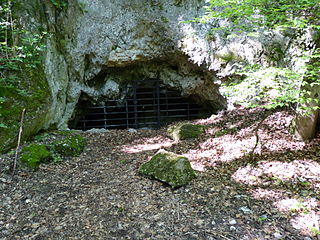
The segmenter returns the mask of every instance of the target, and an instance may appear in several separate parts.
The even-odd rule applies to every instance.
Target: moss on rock
[[[0,86],[0,96],[6,100],[2,103],[0,103],[0,122],[6,126],[5,128],[0,128],[0,143],[1,147],[0,152],[4,152],[8,150],[16,144],[16,140],[19,130],[19,124],[21,117],[22,110],[26,109],[23,132],[22,136],[24,141],[39,131],[47,120],[47,116],[50,106],[51,93],[45,76],[43,68],[40,67],[36,69],[25,69],[14,74],[15,84],[15,88],[8,88],[4,84]]]
[[[196,177],[196,173],[191,167],[189,160],[185,157],[163,150],[160,150],[152,157],[150,161],[145,163],[139,168],[139,172],[141,175],[159,180],[168,184],[173,188],[176,188],[188,184],[192,179]]]
[[[21,152],[20,159],[23,163],[24,163],[29,167],[33,169],[35,169],[39,167],[40,163],[43,163],[49,161],[51,158],[52,160],[52,155],[50,151],[48,151],[46,146],[43,144],[30,144],[30,145],[23,148]]]
[[[170,127],[169,126],[168,133],[174,140],[181,140],[198,138],[204,131],[205,129],[205,127],[201,125],[196,125],[188,123],[180,123]]]
[[[52,146],[54,151],[62,156],[79,156],[82,152],[86,144],[85,138],[78,134],[75,135],[69,136],[68,136],[61,140],[58,140],[52,143]]]

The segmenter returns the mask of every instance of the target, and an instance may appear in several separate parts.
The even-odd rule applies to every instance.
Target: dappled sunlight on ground
[[[299,214],[296,216],[292,218],[290,222],[293,227],[301,232],[302,234],[312,236],[316,236],[320,234],[319,221],[320,223],[320,215],[318,210],[318,212],[312,211],[307,211],[307,212]]]
[[[192,168],[201,172],[211,169],[233,181],[244,187],[251,197],[266,204],[266,213],[258,216],[258,221],[262,228],[270,228],[273,220],[277,219],[279,215],[288,226],[303,235],[312,237],[320,235],[319,223],[320,215],[319,191],[320,187],[320,152],[319,148],[320,140],[316,139],[308,143],[301,142],[289,133],[289,126],[292,119],[292,113],[284,111],[270,113],[260,109],[247,110],[243,109],[214,115],[207,119],[193,121],[193,123],[206,125],[205,132],[199,139],[176,141],[169,139],[165,129],[159,131],[160,135],[137,139],[131,143],[121,147],[121,151],[127,153],[141,153],[151,151],[155,151],[162,148],[187,157],[190,161]],[[257,141],[257,134],[259,141],[252,155],[250,155]],[[256,132],[257,125],[259,128]]]
[[[212,167],[221,162],[239,161],[251,152],[256,143],[256,137],[255,130],[261,120],[264,113],[262,109],[248,110],[240,110],[228,113],[225,115],[214,115],[207,119],[195,121],[194,123],[206,125],[206,133],[202,141],[200,141],[196,148],[188,149],[189,151],[182,153],[192,161],[205,166],[203,167]],[[283,112],[275,112],[269,115],[262,123],[258,131],[259,140],[256,148],[254,154],[259,155],[267,153],[271,153],[287,151],[294,151],[301,150],[305,147],[305,143],[299,141],[289,134],[288,129],[293,116],[290,113],[282,111]]]
[[[320,189],[319,187],[320,175],[320,163],[310,160],[295,160],[291,162],[269,161],[265,161],[258,163],[258,165],[253,167],[249,165],[238,169],[233,175],[233,179],[239,182],[251,185],[256,185],[270,181],[277,182],[278,186],[283,181],[291,181],[303,185],[307,186],[312,184],[316,188]]]
[[[285,212],[290,211],[294,211],[298,212],[301,211],[306,212],[312,210],[317,207],[319,206],[319,205],[318,201],[314,198],[300,199],[299,200],[295,198],[287,198],[276,201],[274,204],[279,210],[280,211]]]
[[[262,123],[258,131],[259,139],[259,143],[254,153],[253,163],[240,163],[248,158],[248,154],[252,149],[256,141],[255,129],[260,120],[255,120],[248,124],[248,118],[243,126],[242,118],[245,116],[242,114],[240,120],[230,117],[227,121],[223,121],[223,117],[216,116],[198,122],[208,126],[206,133],[212,136],[199,143],[198,148],[189,150],[185,155],[193,161],[203,162],[203,165],[214,166],[218,163],[239,164],[232,175],[231,178],[237,182],[243,184],[248,187],[252,197],[270,202],[272,206],[280,212],[286,215],[292,227],[305,236],[316,236],[320,234],[319,224],[320,216],[320,207],[318,190],[320,190],[320,170],[319,155],[312,152],[308,152],[308,148],[319,145],[319,142],[310,143],[306,143],[299,141],[288,132],[292,116],[286,112],[275,112],[267,117]]]
[[[254,198],[262,200],[274,200],[279,199],[285,195],[285,191],[283,190],[270,190],[262,188],[257,188],[249,191],[252,195]]]
[[[227,135],[219,138],[210,138],[206,141],[200,144],[198,149],[190,149],[187,153],[183,154],[191,160],[191,161],[195,161],[203,159],[206,159],[210,162],[206,162],[212,166],[216,164],[214,163],[221,162],[228,162],[241,157],[251,149],[249,148],[254,146],[254,138],[238,140],[229,135]]]
[[[232,177],[235,181],[251,186],[257,186],[249,191],[254,198],[271,201],[273,206],[281,212],[289,215],[290,222],[293,228],[305,235],[312,236],[319,234],[320,207],[320,203],[314,191],[319,190],[320,170],[320,165],[318,162],[310,160],[294,160],[289,162],[273,161],[264,161],[259,163],[255,166],[250,165],[240,168],[234,173]]]
[[[302,150],[305,145],[305,143],[301,142],[288,142],[288,140],[284,139],[276,139],[272,138],[266,142],[264,142],[262,148],[263,148],[263,152],[276,152],[285,150],[290,151]]]
[[[168,138],[160,137],[162,136],[156,136],[158,137],[146,138],[142,139],[138,139],[138,141],[134,141],[133,143],[128,145],[124,145],[122,149],[123,152],[132,153],[136,153],[140,152],[145,151],[155,150],[167,147],[170,147],[176,142]]]

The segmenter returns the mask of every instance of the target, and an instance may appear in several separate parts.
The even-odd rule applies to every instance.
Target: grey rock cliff
[[[295,56],[299,54],[298,47],[290,37],[282,35],[276,32],[260,33],[255,37],[208,35],[208,31],[212,26],[183,22],[202,15],[205,2],[201,0],[167,1],[143,1],[139,0],[131,1],[118,0],[116,1],[82,0],[68,2],[68,7],[61,9],[56,9],[49,1],[44,3],[47,25],[51,36],[48,40],[48,49],[46,61],[46,72],[53,97],[52,108],[52,117],[48,125],[57,124],[59,128],[66,128],[68,121],[71,117],[82,92],[94,99],[101,97],[116,98],[121,95],[120,89],[123,84],[137,79],[160,78],[163,83],[180,91],[185,96],[193,95],[200,101],[208,103],[215,110],[226,108],[226,100],[219,94],[217,84],[221,78],[232,77],[240,63],[260,63],[264,65],[284,65],[292,64]]]

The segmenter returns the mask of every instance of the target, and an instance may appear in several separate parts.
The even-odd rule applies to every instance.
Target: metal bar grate
[[[130,95],[128,89],[126,91],[127,95],[123,101],[113,100],[108,100],[103,104],[99,106],[92,106],[86,109],[86,114],[81,117],[76,126],[77,129],[87,130],[93,128],[104,128],[108,129],[121,128],[146,128],[157,129],[166,124],[173,121],[199,118],[199,114],[208,111],[195,103],[192,100],[181,97],[179,92],[163,88],[159,79],[151,79],[141,83],[137,82],[134,83],[132,89],[132,94]]]

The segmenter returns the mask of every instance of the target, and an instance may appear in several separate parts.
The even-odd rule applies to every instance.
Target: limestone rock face
[[[215,112],[226,107],[226,100],[219,94],[218,87],[219,79],[233,77],[239,65],[245,63],[269,65],[275,66],[290,65],[295,68],[297,57],[299,53],[299,45],[294,42],[289,34],[285,36],[277,32],[258,32],[255,37],[241,36],[226,36],[222,33],[218,33],[212,36],[208,33],[215,23],[204,25],[183,22],[203,15],[206,0],[184,0],[179,2],[170,0],[131,0],[112,0],[108,1],[100,0],[76,0],[68,2],[67,7],[58,10],[50,1],[37,1],[46,14],[32,14],[33,8],[26,17],[33,26],[37,24],[49,30],[49,37],[47,42],[46,73],[53,98],[51,109],[51,117],[46,126],[54,124],[61,128],[66,128],[68,122],[72,117],[79,98],[88,98],[95,102],[105,98],[120,99],[123,95],[122,89],[133,81],[138,80],[146,81],[151,78],[158,78],[166,85],[179,91],[184,96],[192,96],[201,103],[209,105]]]
[[[152,157],[150,161],[142,165],[139,169],[139,173],[145,176],[159,180],[168,184],[173,188],[176,188],[188,184],[192,179],[196,177],[196,173],[191,167],[190,163],[188,159],[184,157],[164,150],[160,150]]]
[[[84,96],[92,101],[99,101],[106,98],[119,99],[123,96],[122,89],[133,81],[138,80],[146,81],[151,78],[158,78],[167,86],[181,92],[181,96],[193,96],[200,103],[211,106],[213,112],[226,108],[226,100],[219,94],[216,73],[210,69],[209,46],[205,39],[206,29],[195,24],[182,23],[182,21],[192,19],[203,14],[204,0],[188,0],[176,2],[171,0],[159,1],[136,0],[130,1],[123,0],[111,1],[98,0],[94,1],[88,0],[67,1],[67,6],[63,8],[56,8],[51,1],[37,1],[31,5],[21,4],[25,9],[25,22],[36,29],[48,29],[48,34],[45,70],[52,97],[52,102],[46,127],[55,124],[59,129],[67,128],[67,123],[73,116],[75,108],[80,98]]]

